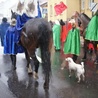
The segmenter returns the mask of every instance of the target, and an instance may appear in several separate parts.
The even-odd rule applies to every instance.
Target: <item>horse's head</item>
[[[90,20],[90,18],[84,13],[79,13],[76,11],[73,15],[72,17],[76,19],[74,20],[77,20],[78,25],[81,29],[81,32],[83,33],[85,33],[85,30]],[[83,36],[84,35],[86,34],[83,34]]]
[[[84,30],[85,30],[87,26],[91,19],[84,13],[81,13],[78,18],[80,20]]]
[[[12,11],[11,9],[11,19],[14,18],[16,19],[17,17],[17,13]]]
[[[72,18],[77,18],[79,16],[79,12],[75,11],[72,16]]]
[[[84,13],[80,13],[77,18],[78,22],[80,22],[80,25],[81,31],[83,35],[84,37],[85,35],[85,30],[87,26],[90,21],[90,18]]]

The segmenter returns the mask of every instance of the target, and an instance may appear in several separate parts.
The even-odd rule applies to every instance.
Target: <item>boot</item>
[[[10,56],[11,58],[13,70],[16,70],[16,55],[12,55]]]

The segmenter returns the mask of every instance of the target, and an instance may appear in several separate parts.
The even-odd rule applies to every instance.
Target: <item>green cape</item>
[[[78,55],[80,54],[80,30],[77,28],[75,28],[73,32],[72,29],[69,31],[67,38],[64,44],[64,53],[66,54],[70,54],[68,53]]]
[[[61,48],[60,39],[61,27],[60,25],[55,24],[52,29],[53,31],[53,43],[56,49],[57,50]]]
[[[86,32],[85,39],[93,41],[98,41],[98,16],[96,14],[91,20],[89,23],[87,29],[86,27]]]

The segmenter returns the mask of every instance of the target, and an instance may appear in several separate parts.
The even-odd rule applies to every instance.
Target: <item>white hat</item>
[[[61,25],[60,24],[58,20],[55,20],[55,24]]]
[[[68,22],[71,23],[75,23],[75,19],[72,19]]]
[[[16,19],[13,18],[11,21],[11,24],[9,25],[14,26],[16,25]]]

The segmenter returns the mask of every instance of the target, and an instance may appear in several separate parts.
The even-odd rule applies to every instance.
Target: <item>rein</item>
[[[27,38],[28,38],[27,34],[23,31],[22,30],[22,34]]]

